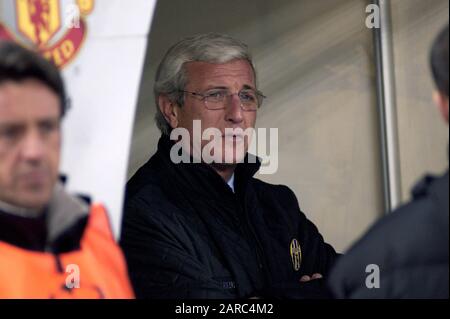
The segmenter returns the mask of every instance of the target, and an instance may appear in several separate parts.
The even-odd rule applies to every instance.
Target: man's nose
[[[43,139],[38,132],[29,132],[24,138],[21,150],[21,154],[24,159],[28,161],[39,161],[43,157],[45,150],[45,143]]]
[[[242,103],[239,96],[236,94],[229,96],[228,104],[226,110],[226,120],[235,123],[239,123],[243,121],[243,114]]]

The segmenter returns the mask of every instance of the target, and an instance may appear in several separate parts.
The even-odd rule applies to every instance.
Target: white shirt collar
[[[229,187],[230,187],[234,194],[234,172],[233,174],[227,183]]]

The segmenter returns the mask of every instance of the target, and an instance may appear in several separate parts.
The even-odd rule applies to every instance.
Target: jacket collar
[[[22,248],[39,251],[52,250],[70,250],[73,245],[77,245],[87,220],[89,209],[88,205],[77,198],[70,195],[65,191],[62,184],[56,183],[51,199],[47,207],[41,212],[34,212],[11,205],[3,202],[0,207],[0,241],[4,241]]]
[[[190,163],[184,163],[174,164],[170,158],[170,151],[175,142],[171,140],[168,136],[162,135],[158,143],[158,149],[156,156],[164,163],[163,167],[170,167],[170,170],[175,174],[177,182],[184,187],[202,195],[208,194],[209,195],[216,194],[222,197],[224,194],[233,195],[233,192],[223,179],[215,170],[205,163],[193,163],[192,158]],[[235,180],[235,192],[240,193],[244,192],[249,181],[257,172],[260,168],[261,162],[259,158],[251,154],[247,153],[243,162],[238,163],[234,172]]]

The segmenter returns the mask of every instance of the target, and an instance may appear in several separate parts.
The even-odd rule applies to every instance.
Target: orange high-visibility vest
[[[51,253],[30,251],[0,241],[0,298],[32,298],[41,299],[54,298],[58,299],[63,298],[89,299],[94,298],[135,298],[129,281],[126,264],[122,252],[114,240],[106,212],[102,205],[92,205],[87,225],[80,243],[80,249],[57,255]]]

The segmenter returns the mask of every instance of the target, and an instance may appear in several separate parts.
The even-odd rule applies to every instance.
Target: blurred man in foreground
[[[56,67],[38,55],[11,42],[0,41],[0,298],[132,298],[133,294],[127,275],[127,270],[121,251],[114,241],[105,209],[99,204],[90,205],[84,201],[68,194],[58,180],[61,145],[61,121],[66,110],[66,96],[63,81]]]

